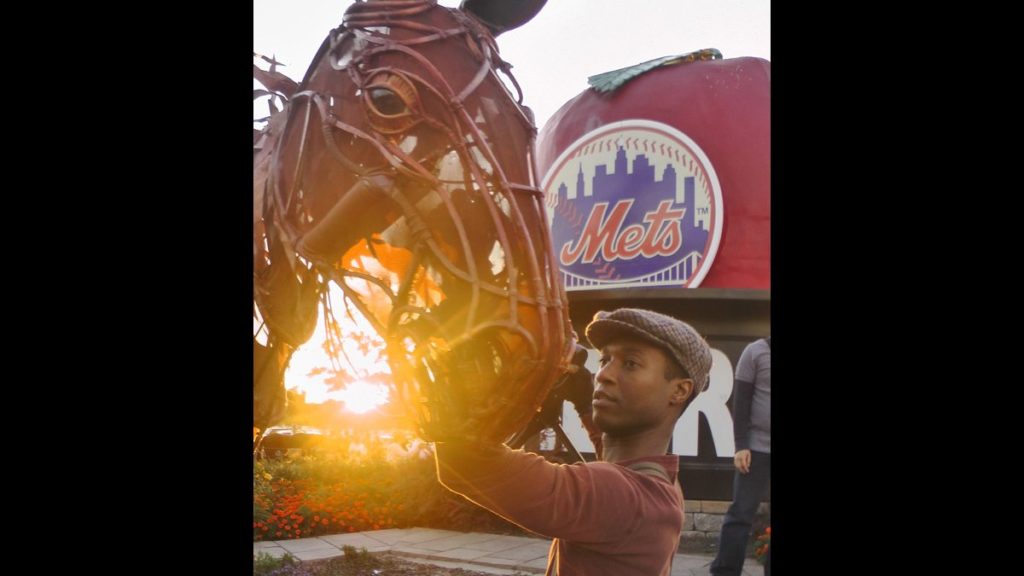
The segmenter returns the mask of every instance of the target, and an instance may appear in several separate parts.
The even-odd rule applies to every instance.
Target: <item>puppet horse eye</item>
[[[363,104],[369,124],[377,132],[383,134],[398,134],[410,129],[423,120],[417,92],[412,81],[397,71],[379,71],[371,74],[362,93]]]
[[[395,116],[407,113],[410,111],[405,102],[393,91],[387,88],[379,87],[374,87],[369,92],[371,102],[376,111],[385,116]]]

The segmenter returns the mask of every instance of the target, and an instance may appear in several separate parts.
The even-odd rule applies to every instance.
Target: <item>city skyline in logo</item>
[[[548,201],[555,255],[569,291],[619,286],[688,286],[706,259],[714,242],[715,215],[715,197],[710,192],[708,172],[686,144],[634,131],[591,140],[564,156],[547,183]]]

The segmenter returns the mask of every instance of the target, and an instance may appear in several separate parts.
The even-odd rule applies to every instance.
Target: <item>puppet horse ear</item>
[[[544,6],[547,0],[463,0],[459,9],[471,14],[487,26],[495,37],[504,32],[518,27],[531,20]]]

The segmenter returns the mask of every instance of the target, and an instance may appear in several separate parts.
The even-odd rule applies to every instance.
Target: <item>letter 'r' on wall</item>
[[[673,435],[673,453],[683,456],[698,456],[699,413],[703,413],[710,426],[713,443],[718,457],[732,457],[735,452],[735,443],[732,418],[727,404],[732,392],[734,374],[732,364],[724,353],[717,349],[712,349],[712,364],[709,389],[698,396],[680,418],[676,425]]]

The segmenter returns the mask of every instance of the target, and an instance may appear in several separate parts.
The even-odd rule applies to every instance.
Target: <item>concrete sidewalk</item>
[[[364,548],[369,552],[391,552],[407,560],[498,575],[531,574],[544,574],[550,542],[546,539],[479,533],[466,533],[424,528],[392,529],[288,540],[255,542],[253,547],[254,553],[262,551],[277,557],[289,553],[300,560],[317,560],[343,555],[342,546]],[[685,554],[676,554],[671,576],[708,576],[712,556]],[[743,576],[762,576],[763,570],[753,559],[748,559],[744,567]]]

